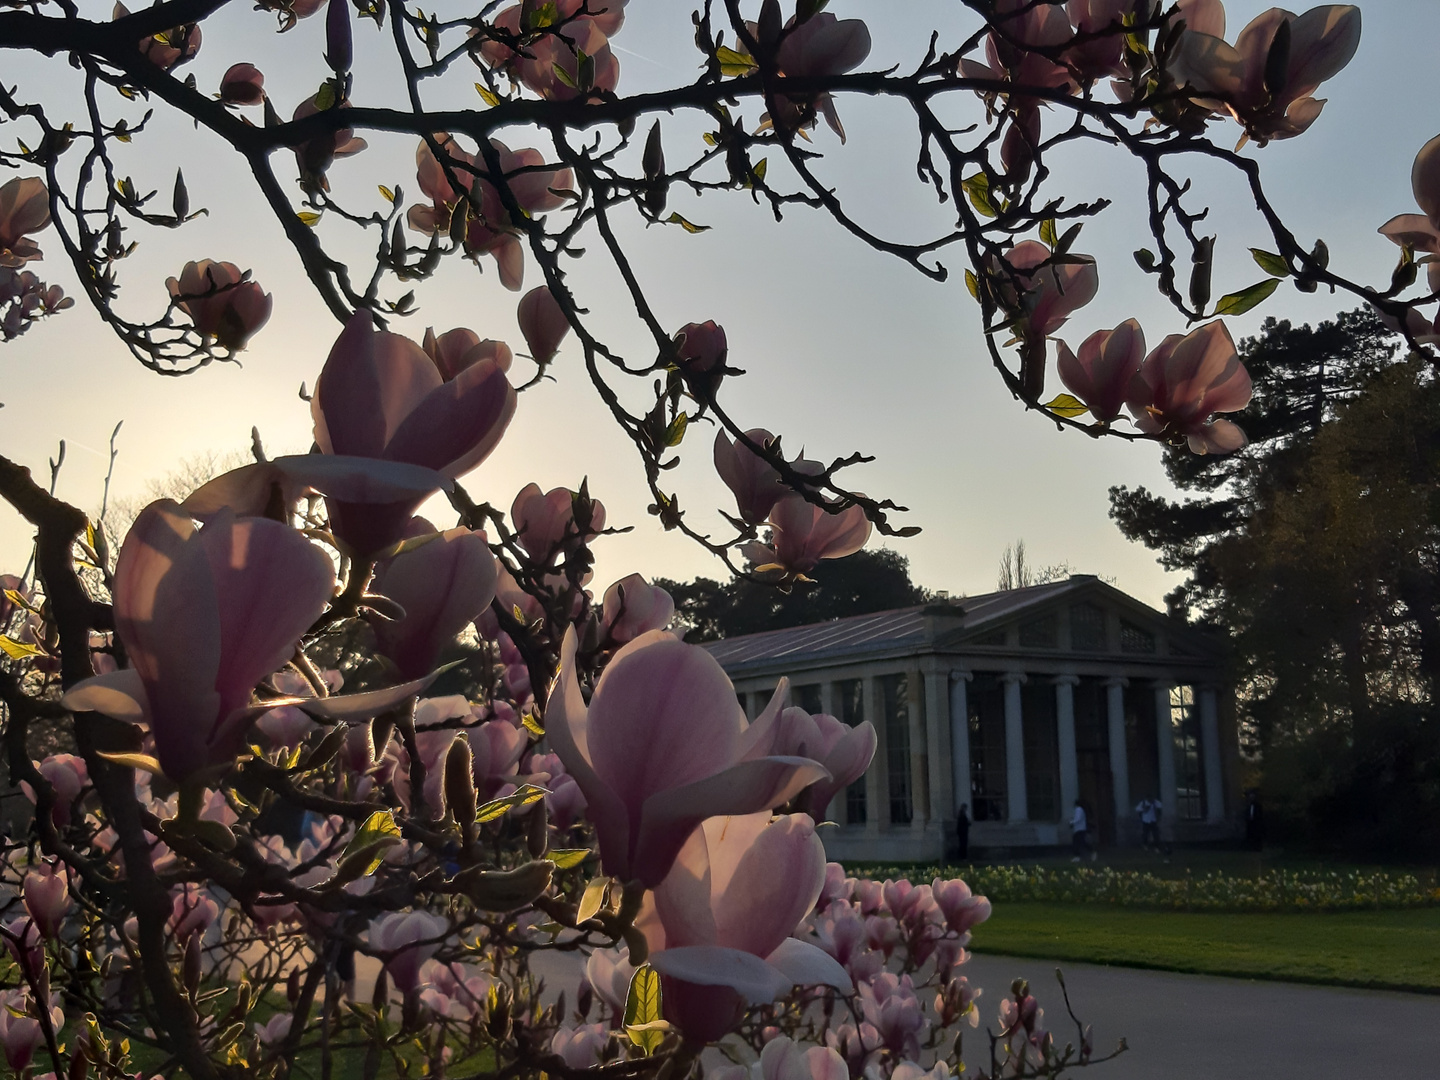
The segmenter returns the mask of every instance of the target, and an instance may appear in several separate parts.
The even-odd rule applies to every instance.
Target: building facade
[[[1087,809],[1093,837],[1102,845],[1139,843],[1140,826],[1134,807],[1143,797],[1161,800],[1163,836],[1180,843],[1219,839],[1233,833],[1240,804],[1233,696],[1224,681],[1224,657],[1216,642],[1091,576],[1075,575],[1064,581],[722,640],[706,646],[730,675],[746,713],[752,719],[764,709],[782,676],[790,680],[790,703],[855,725],[870,719],[878,732],[878,749],[867,775],[834,799],[828,815],[838,826],[821,830],[831,858],[890,862],[944,859],[951,848],[959,807],[969,809],[971,847],[990,849],[1040,848],[1068,843],[1070,812],[1077,797]]]

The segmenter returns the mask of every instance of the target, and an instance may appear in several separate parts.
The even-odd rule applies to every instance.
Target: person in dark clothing
[[[962,802],[957,815],[956,824],[957,861],[963,861],[968,859],[968,836],[971,823],[968,805]]]
[[[1259,851],[1263,850],[1265,830],[1264,812],[1256,789],[1250,789],[1247,793],[1247,802],[1244,812],[1246,845],[1250,850]]]

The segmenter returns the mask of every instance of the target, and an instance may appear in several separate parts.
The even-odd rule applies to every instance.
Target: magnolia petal
[[[133,722],[144,721],[148,716],[148,703],[141,677],[135,669],[129,668],[91,677],[72,686],[61,698],[61,706],[73,712],[88,711],[97,712],[115,719]]]
[[[658,792],[644,802],[632,874],[652,889],[662,879],[688,836],[704,819],[724,815],[745,815],[779,806],[811,784],[830,775],[818,763],[804,758],[772,757],[742,762],[692,783]]]
[[[854,993],[854,986],[849,974],[834,958],[816,946],[790,936],[766,958],[766,962],[785,974],[795,986],[826,985],[835,987],[845,994]]]
[[[790,989],[793,984],[785,974],[760,958],[739,950],[716,946],[679,946],[656,953],[649,958],[649,963],[660,974],[697,985],[730,987],[753,1004],[764,1004],[775,1000]]]
[[[789,688],[789,677],[781,677],[769,702],[761,714],[746,728],[741,737],[741,749],[740,760],[750,760],[773,755],[780,730],[779,720]]]
[[[548,697],[545,715],[545,729],[551,746],[580,787],[588,803],[587,814],[594,823],[601,852],[623,861],[618,865],[607,864],[608,871],[621,876],[629,875],[628,855],[629,815],[625,803],[597,774],[591,762],[588,740],[588,712],[577,680],[575,659],[578,646],[578,638],[573,624],[567,630],[562,644],[561,667]]]
[[[368,719],[395,707],[426,688],[446,669],[442,668],[418,679],[384,689],[345,695],[335,695],[325,698],[305,698],[292,703],[309,715],[320,720],[351,722]]]

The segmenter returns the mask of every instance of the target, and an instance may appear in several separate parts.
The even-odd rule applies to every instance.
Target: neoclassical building
[[[1013,849],[1068,844],[1070,808],[1081,798],[1100,844],[1139,842],[1135,804],[1147,796],[1162,800],[1164,833],[1180,843],[1220,838],[1232,833],[1239,806],[1237,744],[1232,696],[1224,682],[1223,653],[1214,641],[1090,575],[1074,575],[1064,581],[722,640],[706,646],[727,670],[751,719],[765,707],[780,677],[790,677],[792,703],[855,724],[871,719],[878,732],[878,750],[868,774],[831,803],[829,816],[839,827],[821,830],[831,858],[906,862],[944,858],[962,802],[971,810],[971,847]]]

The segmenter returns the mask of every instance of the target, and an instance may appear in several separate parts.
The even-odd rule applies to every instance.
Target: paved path
[[[1066,981],[1077,1015],[1095,1026],[1097,1053],[1110,1049],[1123,1034],[1131,1050],[1117,1059],[1082,1075],[1095,1080],[1348,1080],[1361,1077],[1383,1077],[1387,1080],[1436,1080],[1440,1075],[1440,996],[1407,994],[1231,979],[1065,962]],[[1059,1043],[1075,1037],[1054,977],[1055,962],[973,954],[966,972],[972,984],[984,987],[982,1020],[993,1024],[1000,999],[1016,975],[1028,977]],[[972,1047],[967,1036],[966,1055],[976,1065],[982,1063],[983,1036]]]
[[[1065,962],[1066,982],[1078,1017],[1094,1026],[1096,1053],[1109,1052],[1123,1035],[1131,1049],[1114,1061],[1073,1075],[1091,1080],[1352,1080],[1377,1076],[1389,1080],[1437,1080],[1440,1076],[1440,995],[1421,995],[1242,980]],[[974,954],[965,968],[971,984],[985,989],[980,1001],[982,1026],[995,1024],[999,1002],[1016,976],[1029,978],[1058,1042],[1075,1041],[1074,1027],[1066,1016],[1052,961]],[[555,989],[573,982],[580,964],[571,955],[543,954],[536,965]],[[974,1068],[985,1063],[987,1042],[982,1032],[966,1029],[965,1056]],[[360,957],[359,999],[367,1001],[377,964]]]

